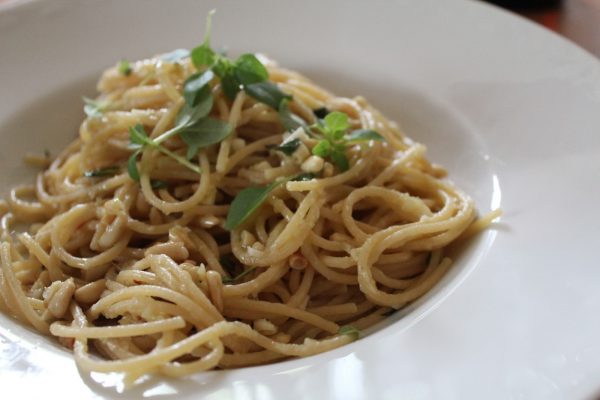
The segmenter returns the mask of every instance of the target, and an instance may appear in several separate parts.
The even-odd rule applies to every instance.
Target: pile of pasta
[[[1,205],[0,308],[73,350],[78,367],[88,371],[123,372],[129,383],[148,373],[179,376],[209,369],[253,365],[323,352],[352,342],[360,332],[423,295],[436,284],[452,264],[444,251],[461,237],[487,223],[478,219],[471,199],[445,179],[445,170],[426,159],[424,146],[411,140],[363,98],[337,97],[298,74],[263,58],[270,80],[292,98],[288,107],[309,126],[318,122],[314,109],[345,112],[352,127],[376,130],[384,139],[348,146],[349,169],[342,171],[325,158],[307,163],[317,140],[303,129],[285,130],[277,111],[240,90],[232,101],[224,95],[218,78],[210,83],[214,104],[209,115],[228,123],[232,132],[222,141],[199,150],[196,161],[202,172],[198,174],[151,147],[139,159],[140,181],[133,180],[126,168],[131,152],[129,128],[140,123],[153,139],[173,126],[178,111],[183,107],[182,85],[196,71],[188,57],[176,62],[153,58],[132,63],[130,73],[122,74],[116,66],[105,71],[98,84],[103,111],[83,120],[78,138],[46,165],[34,184],[15,187]],[[263,187],[279,179],[300,174],[309,169],[314,175],[311,179],[287,180],[273,190],[247,221],[230,231],[223,227],[232,201],[245,187]],[[163,143],[172,153],[185,154],[184,142],[176,136]],[[292,155],[272,149],[295,138],[301,141]],[[111,167],[112,174],[89,173]]]

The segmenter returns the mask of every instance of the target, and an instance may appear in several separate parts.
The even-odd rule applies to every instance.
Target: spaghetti
[[[128,383],[147,373],[179,376],[205,370],[261,364],[292,357],[312,355],[347,344],[356,338],[357,331],[369,327],[423,295],[435,285],[452,264],[444,252],[475,221],[475,208],[469,197],[443,179],[446,171],[425,159],[425,147],[408,139],[364,99],[336,97],[304,77],[263,58],[270,82],[286,95],[288,114],[301,126],[287,130],[280,112],[240,89],[231,99],[224,92],[223,80],[214,75],[207,83],[212,101],[209,117],[227,124],[228,133],[221,141],[199,148],[186,159],[189,144],[176,134],[156,146],[151,142],[172,129],[186,104],[185,85],[198,69],[187,56],[174,61],[158,57],[129,64],[125,74],[116,67],[106,70],[98,85],[101,96],[81,126],[79,138],[66,147],[37,178],[36,184],[16,187],[1,205],[0,284],[0,307],[42,333],[56,336],[64,346],[72,347],[77,364],[87,371],[124,372]],[[335,112],[347,116],[348,130],[377,131],[359,144],[348,141],[343,149],[348,164],[346,170],[333,156],[314,150],[322,140],[319,114]],[[233,200],[249,187],[265,188],[262,199],[235,228],[225,229]],[[131,128],[139,124],[149,139],[132,160]],[[16,233],[16,223],[26,223],[26,230]],[[177,161],[183,157],[197,170]],[[132,168],[139,173],[139,182],[132,178]],[[104,359],[90,354],[92,349]]]

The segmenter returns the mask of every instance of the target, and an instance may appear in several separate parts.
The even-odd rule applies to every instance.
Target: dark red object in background
[[[518,13],[555,31],[560,31],[560,24],[561,0],[484,0],[491,3]]]
[[[487,2],[495,4],[501,7],[507,8],[516,11],[530,11],[535,10],[537,11],[550,9],[558,7],[560,4],[560,0],[486,0]]]

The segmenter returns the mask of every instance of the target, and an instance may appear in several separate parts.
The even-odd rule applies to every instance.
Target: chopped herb
[[[84,111],[88,117],[95,118],[100,117],[104,112],[108,110],[109,106],[109,103],[105,101],[91,99],[83,96],[84,106]]]
[[[291,131],[295,130],[301,126],[306,132],[310,131],[305,122],[302,118],[295,114],[291,112],[288,105],[289,101],[289,98],[284,98],[281,102],[278,109],[278,113],[281,121],[286,130]]]
[[[326,117],[330,112],[326,107],[321,107],[316,109],[315,110],[314,108],[313,113],[317,118],[322,119]]]
[[[47,149],[44,149],[43,153],[45,158],[49,159],[50,157],[51,159],[51,154],[50,150],[46,148]]]
[[[379,141],[383,141],[384,139],[380,134],[373,130],[365,129],[359,129],[353,131],[345,137],[347,143],[351,144],[359,142],[374,140]]]
[[[241,190],[231,203],[225,224],[225,229],[230,231],[238,227],[250,217],[263,203],[268,197],[271,192],[280,185],[286,181],[282,178],[281,180],[277,180],[266,186],[262,187],[251,187]]]
[[[351,325],[346,325],[339,328],[338,334],[342,335],[346,335],[351,336],[352,340],[356,340],[360,338],[361,333],[358,329]]]
[[[267,147],[273,150],[279,151],[289,156],[290,156],[297,150],[301,143],[301,139],[295,138],[282,144],[277,146],[278,145]]]
[[[292,181],[308,181],[316,178],[317,176],[313,173],[302,173],[291,179],[289,180]]]
[[[121,74],[125,76],[129,76],[132,72],[132,69],[129,61],[125,59],[124,59],[120,61],[118,65],[118,72]]]
[[[168,184],[166,181],[158,180],[153,180],[155,179],[151,180],[151,185],[152,189],[161,189],[168,188]]]
[[[257,100],[277,110],[278,110],[281,103],[284,99],[291,99],[291,96],[282,92],[276,84],[270,81],[264,81],[244,86],[244,89],[247,94]]]
[[[176,49],[168,53],[162,54],[159,58],[163,61],[174,63],[178,62],[184,58],[191,56],[189,50],[185,49]]]
[[[115,175],[120,172],[120,168],[117,166],[107,166],[109,167],[105,167],[93,170],[87,171],[84,172],[84,176],[87,177],[110,177]]]
[[[253,266],[247,269],[238,275],[234,277],[231,278],[225,277],[222,278],[222,282],[225,284],[231,284],[235,282],[240,280],[243,277],[249,274],[254,271],[257,268]]]

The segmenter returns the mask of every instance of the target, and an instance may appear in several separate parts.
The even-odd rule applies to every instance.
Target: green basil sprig
[[[323,158],[328,158],[335,164],[340,171],[346,171],[349,167],[349,162],[346,155],[346,146],[361,142],[373,140],[379,141],[384,140],[382,136],[373,130],[360,129],[347,133],[350,127],[348,119],[348,115],[342,112],[335,111],[327,114],[324,119],[318,121],[314,128],[320,132],[322,137],[320,141],[313,147],[312,153]]]
[[[194,165],[185,158],[160,145],[157,139],[150,139],[141,124],[136,124],[135,126],[129,128],[130,140],[130,147],[136,150],[134,152],[130,157],[128,161],[128,172],[131,178],[136,181],[140,181],[140,176],[137,164],[137,157],[148,147],[156,149],[193,171],[200,174],[201,170],[198,165]]]

